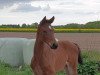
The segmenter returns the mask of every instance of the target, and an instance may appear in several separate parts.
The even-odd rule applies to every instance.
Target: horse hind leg
[[[65,68],[65,72],[66,70],[67,75],[78,75],[77,72],[77,66],[75,65],[70,64],[72,63],[67,62]]]

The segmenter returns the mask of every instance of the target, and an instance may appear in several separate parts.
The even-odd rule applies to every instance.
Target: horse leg
[[[43,75],[56,75],[56,73],[54,69],[50,68],[50,65],[49,67],[45,67],[43,68],[42,66],[42,69]]]
[[[66,74],[69,75],[71,75],[69,73],[68,66],[67,64],[65,67]]]
[[[66,69],[67,75],[78,75],[77,70],[77,64],[76,64],[72,62],[73,63],[67,62],[66,67]]]
[[[33,70],[34,74],[32,75],[43,75],[43,73],[39,65],[37,65]]]
[[[43,72],[43,75],[56,75],[56,73],[54,72],[47,71]]]

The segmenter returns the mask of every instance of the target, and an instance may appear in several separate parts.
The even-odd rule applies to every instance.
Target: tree
[[[92,22],[89,22],[84,25],[85,28],[98,28],[96,29],[100,28],[100,21],[96,21]]]
[[[22,28],[26,28],[27,26],[24,22],[22,25]]]
[[[32,28],[37,28],[38,24],[37,22],[33,23],[31,25]]]

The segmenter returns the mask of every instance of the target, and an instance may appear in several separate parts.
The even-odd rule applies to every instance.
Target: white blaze
[[[50,29],[52,29],[50,25],[49,28]]]
[[[60,41],[56,38],[55,38],[57,42]]]

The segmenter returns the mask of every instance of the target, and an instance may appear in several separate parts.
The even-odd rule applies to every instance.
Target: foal
[[[31,67],[35,75],[56,75],[56,72],[60,71],[64,69],[66,69],[67,75],[78,75],[77,70],[78,61],[80,63],[82,63],[81,55],[80,54],[80,50],[77,44],[67,41],[57,41],[54,36],[54,30],[51,26],[51,22],[52,24],[55,18],[54,19],[54,15],[51,19],[47,20],[46,17],[47,16],[45,16],[40,23],[38,27],[37,33],[36,40],[34,48],[34,56],[32,58],[31,63]]]

